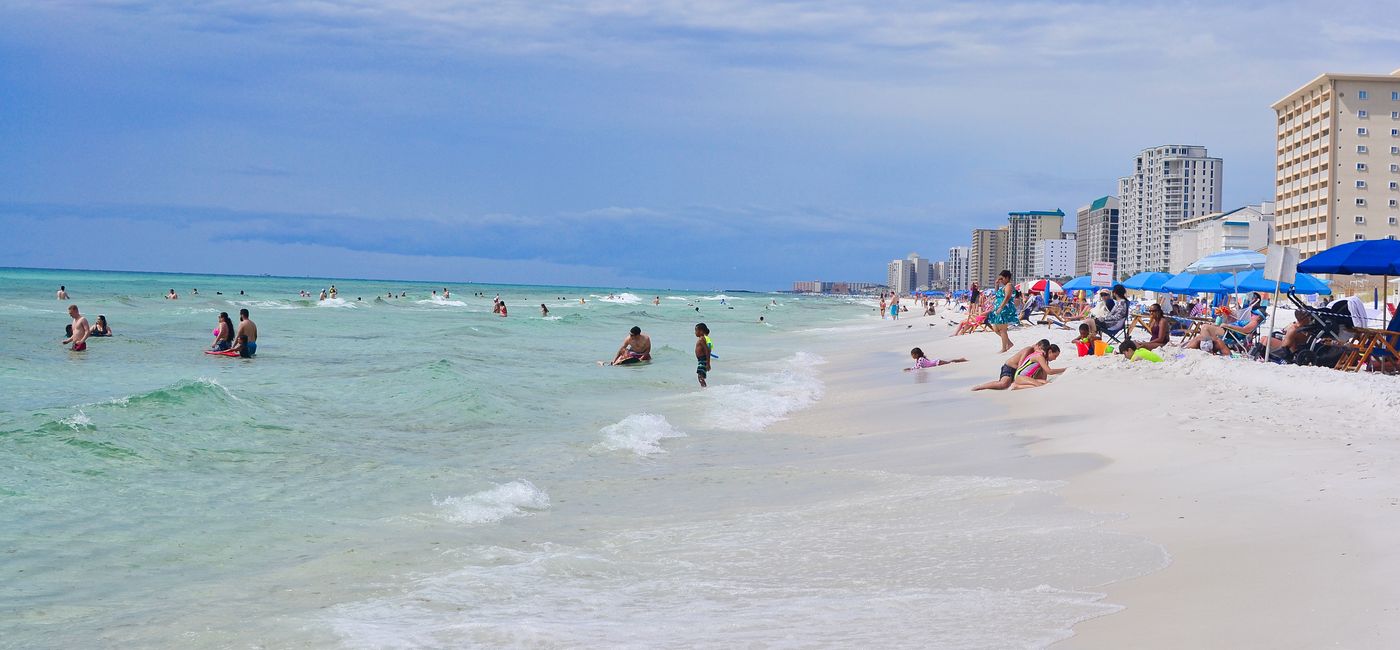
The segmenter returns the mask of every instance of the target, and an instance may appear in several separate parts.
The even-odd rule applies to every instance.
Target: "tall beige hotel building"
[[[1400,69],[1388,75],[1324,73],[1272,105],[1277,117],[1276,211],[1275,228],[1277,243],[1297,247],[1305,258],[1335,245],[1355,240],[1400,238]]]

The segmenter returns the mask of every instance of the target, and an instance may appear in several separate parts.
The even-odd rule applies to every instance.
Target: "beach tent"
[[[1211,273],[1197,274],[1184,272],[1174,276],[1163,284],[1161,290],[1177,294],[1195,294],[1199,293],[1222,294],[1231,292],[1222,286],[1222,282],[1230,277],[1230,273]]]
[[[1156,272],[1145,272],[1134,275],[1121,283],[1127,289],[1139,291],[1162,291],[1162,285],[1173,277],[1172,274]]]
[[[1087,275],[1074,278],[1062,285],[1062,288],[1066,291],[1092,291],[1094,288],[1091,282],[1091,277]]]
[[[1222,287],[1232,290],[1232,294],[1251,291],[1265,293],[1272,293],[1275,289],[1275,281],[1264,278],[1263,271],[1258,269],[1246,272],[1242,271],[1231,275],[1222,282]],[[1294,283],[1279,283],[1278,288],[1282,291],[1293,291],[1300,294],[1317,294],[1330,295],[1331,291],[1329,286],[1324,282],[1311,275],[1304,273],[1297,273]]]
[[[1022,283],[1017,288],[1024,293],[1042,293],[1047,291],[1047,286],[1050,293],[1063,293],[1064,290],[1060,284],[1051,280],[1043,279],[1037,280],[1029,280]]]
[[[1241,249],[1237,250],[1228,250],[1208,255],[1199,259],[1186,267],[1185,272],[1198,274],[1219,273],[1230,273],[1247,270],[1264,268],[1267,260],[1265,255],[1252,250]]]
[[[946,292],[939,290],[935,290],[933,291],[929,291],[922,294],[927,297],[943,297],[948,296]]]

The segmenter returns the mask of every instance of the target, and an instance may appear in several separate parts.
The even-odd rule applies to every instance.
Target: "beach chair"
[[[1353,328],[1353,338],[1344,344],[1345,351],[1334,368],[1345,371],[1358,371],[1364,366],[1371,370],[1382,370],[1388,372],[1393,372],[1400,368],[1400,330],[1400,316],[1394,316],[1385,330],[1370,328]]]

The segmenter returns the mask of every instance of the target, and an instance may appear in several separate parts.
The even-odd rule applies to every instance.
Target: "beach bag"
[[[1106,320],[1109,316],[1109,309],[1105,303],[1099,302],[1090,310],[1090,316],[1099,320]]]

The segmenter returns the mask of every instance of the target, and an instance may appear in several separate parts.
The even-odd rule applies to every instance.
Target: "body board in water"
[[[232,350],[216,351],[210,350],[206,350],[205,353],[207,355],[222,356],[231,357],[237,357],[240,353],[237,351]]]

